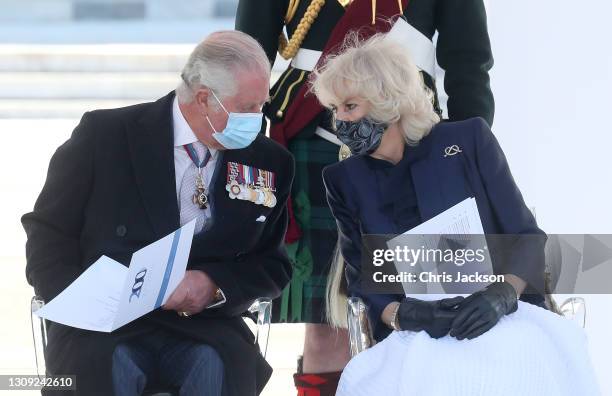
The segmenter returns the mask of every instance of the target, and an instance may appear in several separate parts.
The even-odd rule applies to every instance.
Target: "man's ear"
[[[203,87],[198,89],[195,95],[195,101],[199,108],[203,109],[205,116],[209,113],[210,108],[208,100],[210,96],[210,91],[207,87]]]

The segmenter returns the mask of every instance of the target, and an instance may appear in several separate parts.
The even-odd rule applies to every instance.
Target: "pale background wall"
[[[609,150],[612,145],[612,129],[609,122],[612,86],[612,55],[609,42],[612,32],[609,16],[612,12],[612,4],[604,0],[588,0],[577,2],[566,0],[510,1],[488,1],[489,26],[495,60],[492,76],[492,85],[496,101],[494,131],[506,153],[514,176],[529,206],[535,206],[539,224],[548,233],[612,233],[612,157]],[[612,380],[608,374],[612,365],[611,320],[609,316],[612,296],[587,296],[587,331],[593,360],[599,376],[604,395],[612,395]]]
[[[231,28],[234,22],[226,9],[234,0],[0,0],[0,136],[0,264],[0,308],[4,325],[0,330],[0,374],[31,372],[33,365],[27,308],[31,291],[25,283],[23,248],[25,237],[18,218],[31,208],[44,179],[49,158],[57,146],[68,137],[83,111],[94,108],[116,106],[153,99],[164,94],[176,84],[177,72],[193,44],[213,30]],[[612,27],[608,20],[612,6],[607,0],[583,0],[494,1],[488,0],[489,26],[496,63],[491,75],[497,106],[494,131],[506,153],[514,175],[529,206],[535,206],[540,225],[549,233],[610,233],[612,228],[611,137],[607,122],[612,88],[612,57],[607,39],[612,36]],[[588,296],[587,330],[593,358],[605,395],[612,394],[610,333],[612,322],[608,319],[612,296]],[[290,375],[301,346],[303,332],[300,326],[278,326],[273,329],[269,356],[277,371],[265,393],[269,395],[292,395]],[[110,13],[108,4],[117,5]],[[77,19],[75,7],[81,7]]]

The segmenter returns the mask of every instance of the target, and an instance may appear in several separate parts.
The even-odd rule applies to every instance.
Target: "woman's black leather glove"
[[[453,321],[450,335],[457,338],[458,340],[475,338],[483,334],[495,326],[502,316],[515,312],[518,306],[516,291],[512,285],[506,282],[497,282],[488,286],[484,289],[474,293],[466,298],[460,305],[458,313]]]
[[[419,331],[424,330],[433,338],[440,338],[448,334],[453,320],[457,314],[457,306],[463,301],[464,297],[458,296],[459,297],[430,301],[424,301],[408,297],[403,299],[398,309],[397,318],[400,329],[404,330]]]

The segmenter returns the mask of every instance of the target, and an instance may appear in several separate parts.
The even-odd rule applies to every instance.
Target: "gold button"
[[[284,114],[283,111],[279,110],[276,112],[276,116],[279,118],[282,118]]]

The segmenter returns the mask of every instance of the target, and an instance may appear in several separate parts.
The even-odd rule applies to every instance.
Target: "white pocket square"
[[[262,215],[260,216],[255,220],[258,222],[265,222],[266,218],[266,217]]]

